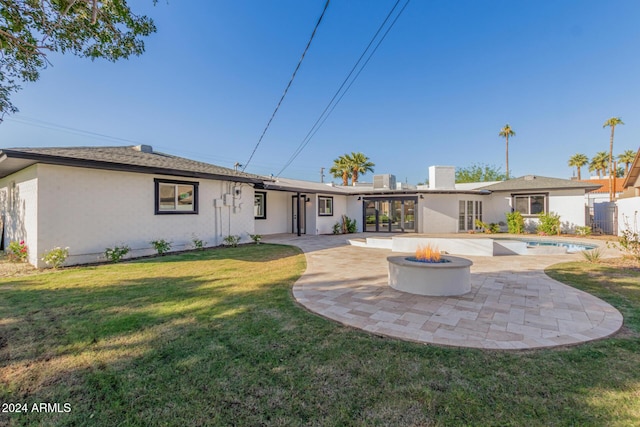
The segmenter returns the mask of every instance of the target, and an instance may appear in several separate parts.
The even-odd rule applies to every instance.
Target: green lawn
[[[296,305],[291,294],[291,286],[305,268],[304,256],[295,247],[260,245],[189,253],[120,264],[79,268],[0,280],[0,403],[60,403],[71,404],[71,413],[0,414],[0,425],[159,425],[182,426],[205,425],[402,425],[640,425],[640,272],[625,274],[613,268],[579,263],[556,265],[548,273],[608,300],[623,312],[628,329],[619,337],[570,348],[522,352],[502,352],[437,347],[378,337],[325,320]]]

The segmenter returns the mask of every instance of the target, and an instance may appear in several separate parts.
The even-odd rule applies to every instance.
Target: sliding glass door
[[[365,230],[372,232],[416,232],[416,206],[417,198],[412,197],[410,198],[374,198],[364,199],[363,206]]]

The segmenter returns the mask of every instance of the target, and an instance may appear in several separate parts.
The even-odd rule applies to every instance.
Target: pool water
[[[589,245],[570,242],[546,241],[540,241],[536,240],[534,241],[526,241],[527,247],[533,248],[538,247],[552,246],[555,247],[563,247],[567,248],[567,253],[575,253],[596,248],[596,245]]]

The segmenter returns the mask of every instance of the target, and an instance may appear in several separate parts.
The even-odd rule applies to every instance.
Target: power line
[[[393,13],[401,0],[397,0],[388,14],[353,67],[336,92],[305,137],[276,176],[280,176],[303,150],[326,121],[359,76],[399,18],[408,5],[410,0],[406,2],[387,29],[347,87],[342,91],[345,85],[366,54]]]
[[[251,161],[273,120],[283,101],[289,89],[292,84],[304,58],[310,46],[312,41],[329,5],[330,0],[327,0],[325,4],[322,12],[314,28],[310,38],[294,71],[280,99],[271,116],[260,137],[249,158],[242,169],[243,172]]]

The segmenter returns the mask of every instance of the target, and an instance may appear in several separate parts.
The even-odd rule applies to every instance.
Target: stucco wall
[[[39,187],[39,250],[47,250],[56,246],[69,247],[70,255],[68,264],[102,261],[105,248],[123,244],[129,245],[132,249],[131,255],[136,256],[156,253],[150,245],[151,240],[164,239],[172,242],[172,250],[189,249],[194,236],[207,242],[208,246],[220,245],[226,235],[240,235],[243,243],[250,241],[248,234],[254,233],[253,201],[253,188],[248,184],[233,184],[229,182],[99,170],[49,165],[38,165]],[[199,213],[192,215],[154,215],[154,178],[199,182]],[[232,192],[234,185],[241,190],[241,194],[229,200],[235,207],[222,204],[223,194]]]
[[[266,191],[266,219],[255,219],[255,230],[256,234],[267,235],[272,234],[287,233],[291,233],[291,198],[293,193],[274,191]]]
[[[0,180],[0,204],[1,216],[4,221],[4,242],[6,250],[10,242],[24,240],[29,250],[29,262],[35,265],[42,256],[38,243],[38,167],[34,165]]]
[[[457,233],[458,203],[459,195],[437,194],[427,194],[424,199],[419,199],[418,207],[420,217],[418,222],[422,225],[417,231],[421,233]]]
[[[562,226],[562,232],[574,233],[576,226],[585,226],[586,223],[584,190],[559,190],[550,192],[549,203],[549,211],[560,215],[560,219]]]
[[[640,197],[632,197],[618,200],[616,203],[618,207],[618,234],[620,235],[625,230],[629,230],[633,232],[640,232]]]

